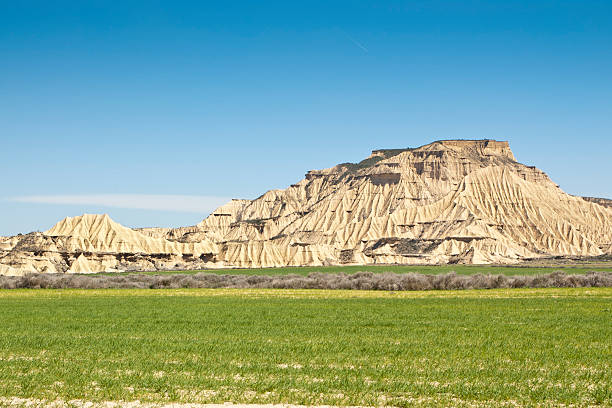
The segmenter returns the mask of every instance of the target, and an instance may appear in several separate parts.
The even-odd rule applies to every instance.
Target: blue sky
[[[218,203],[232,197],[254,198],[271,188],[283,188],[301,179],[307,170],[365,158],[372,149],[409,147],[449,138],[491,138],[509,141],[519,161],[542,168],[568,193],[612,197],[612,2],[608,1],[471,1],[281,2],[29,1],[0,3],[0,212],[0,235],[47,229],[62,217],[102,211],[127,226],[174,226],[196,224]]]

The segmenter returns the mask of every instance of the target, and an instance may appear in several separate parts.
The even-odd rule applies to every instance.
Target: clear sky
[[[227,197],[254,198],[269,189],[283,188],[301,179],[307,170],[366,158],[372,149],[412,147],[447,138],[491,138],[509,141],[519,161],[544,169],[567,193],[612,197],[612,1],[598,1],[328,1],[248,1],[192,2],[170,1],[1,1],[0,15],[0,235],[46,229],[62,218],[88,212],[104,212],[127,226],[174,226],[195,224]]]

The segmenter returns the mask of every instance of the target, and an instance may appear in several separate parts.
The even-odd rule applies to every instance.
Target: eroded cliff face
[[[612,200],[604,198],[590,197],[582,197],[583,199],[587,201],[596,203],[605,207],[612,208]]]
[[[19,275],[29,272],[62,273],[90,273],[101,272],[161,270],[194,267],[204,267],[217,250],[216,244],[208,241],[193,243],[184,243],[147,235],[123,226],[111,220],[108,215],[86,214],[78,217],[68,217],[43,233],[37,232],[10,238],[0,248],[0,273],[7,275]]]
[[[305,179],[284,190],[271,190],[255,200],[234,200],[218,209],[196,226],[173,229],[128,229],[103,216],[88,215],[64,220],[47,232],[0,239],[0,273],[16,274],[31,270],[54,272],[85,272],[90,271],[180,269],[226,267],[261,267],[342,264],[512,263],[523,259],[560,255],[595,256],[610,253],[612,240],[612,209],[602,204],[566,194],[540,170],[517,162],[507,142],[488,140],[447,140],[412,149],[378,150],[360,163],[346,163],[327,169],[307,172]]]

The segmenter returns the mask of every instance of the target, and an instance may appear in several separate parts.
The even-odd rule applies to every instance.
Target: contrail
[[[341,29],[339,29],[351,42],[361,49],[367,53],[370,51],[363,45],[352,37],[345,31]]]

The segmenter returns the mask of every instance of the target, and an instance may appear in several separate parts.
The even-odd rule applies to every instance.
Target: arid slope
[[[65,219],[47,232],[0,239],[0,274],[21,274],[27,271],[67,272],[174,269],[213,267],[261,267],[338,264],[514,263],[526,259],[564,255],[595,256],[612,253],[612,210],[605,200],[585,199],[566,194],[540,170],[517,162],[507,142],[454,140],[437,142],[414,149],[379,150],[360,163],[344,163],[328,169],[308,172],[303,180],[284,190],[271,190],[255,200],[234,200],[218,209],[196,226],[173,229],[152,228],[136,230],[123,227],[104,216],[92,215]]]

